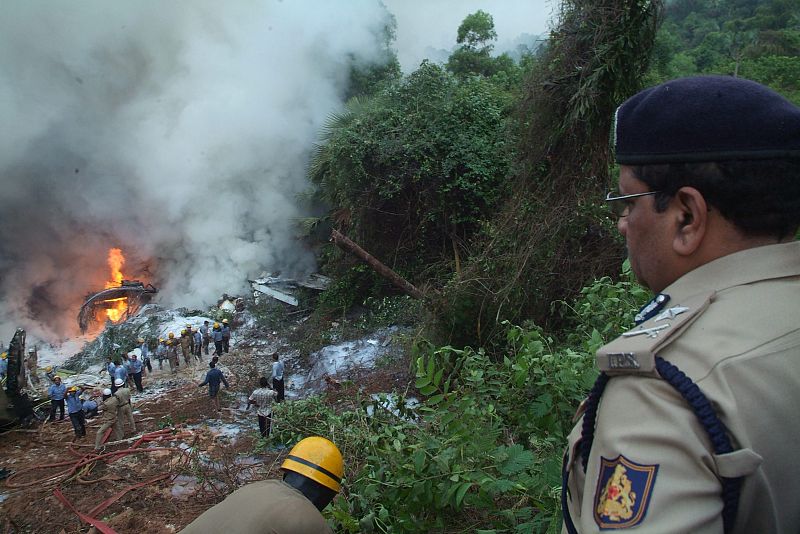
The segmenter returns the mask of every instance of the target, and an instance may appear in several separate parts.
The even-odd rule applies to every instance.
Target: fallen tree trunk
[[[354,242],[333,228],[331,238],[336,245],[342,249],[353,254],[361,259],[379,274],[388,280],[407,294],[417,299],[424,300],[424,294],[412,284],[364,250]]]

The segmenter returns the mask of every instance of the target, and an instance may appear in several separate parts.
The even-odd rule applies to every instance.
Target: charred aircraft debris
[[[18,328],[15,333],[6,351],[8,360],[8,366],[3,390],[0,394],[0,429],[4,429],[20,421],[24,421],[33,416],[33,411],[31,399],[28,395],[28,390],[33,391],[31,377],[38,379],[35,375],[38,356],[35,348],[26,352],[26,331]]]
[[[142,306],[150,302],[154,295],[158,293],[158,289],[150,284],[146,285],[142,282],[137,280],[122,280],[121,285],[117,287],[108,288],[93,294],[88,295],[78,314],[78,322],[82,333],[85,333],[91,323],[98,320],[98,312],[115,307],[120,300],[124,300],[126,306],[124,314],[119,320],[124,320],[136,314]]]

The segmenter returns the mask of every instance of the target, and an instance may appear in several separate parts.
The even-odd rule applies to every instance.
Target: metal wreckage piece
[[[126,319],[136,314],[143,305],[148,303],[159,290],[150,284],[145,284],[137,280],[123,280],[120,286],[103,290],[93,294],[89,294],[78,315],[78,322],[82,333],[86,332],[90,322],[95,321],[96,311],[108,308],[108,302],[116,299],[127,298],[127,307],[124,317]]]
[[[26,340],[26,331],[18,327],[7,349],[8,365],[5,384],[0,393],[0,429],[4,429],[8,426],[27,419],[33,417],[33,409],[31,400],[25,387],[29,384],[31,365],[29,360],[33,361],[33,366],[35,370],[36,360],[35,350],[29,354],[25,352]]]

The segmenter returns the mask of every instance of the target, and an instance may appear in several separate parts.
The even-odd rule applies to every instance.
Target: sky
[[[77,334],[77,312],[87,294],[101,289],[111,275],[106,261],[109,248],[120,247],[126,258],[124,276],[148,281],[160,288],[159,304],[204,309],[225,293],[244,295],[250,290],[246,280],[267,271],[296,277],[315,271],[314,256],[296,240],[296,221],[311,214],[297,197],[308,188],[306,166],[322,123],[343,105],[350,66],[381,63],[381,33],[393,10],[397,21],[397,53],[406,72],[415,69],[427,51],[453,47],[457,28],[466,15],[480,8],[493,14],[499,37],[497,51],[521,33],[545,33],[551,4],[519,1],[359,0],[196,0],[179,3],[145,0],[135,2],[14,0],[5,4],[0,26],[0,195],[0,334],[4,345],[18,326],[27,329],[31,337],[57,343]]]

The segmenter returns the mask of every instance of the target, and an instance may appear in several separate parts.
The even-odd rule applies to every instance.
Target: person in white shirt
[[[260,387],[254,390],[248,400],[248,404],[247,408],[249,409],[250,405],[255,405],[259,423],[260,433],[262,437],[268,437],[270,433],[272,416],[272,404],[277,395],[276,391],[269,388],[269,382],[266,377],[260,377]]]

